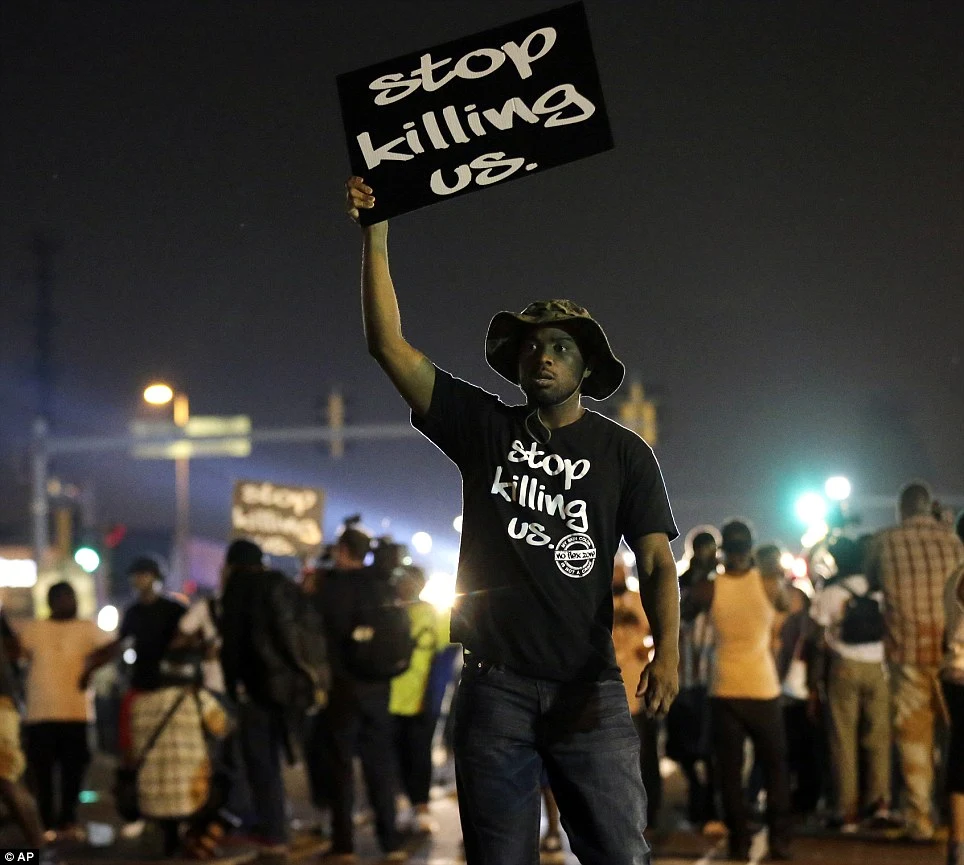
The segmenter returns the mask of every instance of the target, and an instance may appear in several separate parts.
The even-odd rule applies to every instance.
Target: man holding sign
[[[677,692],[679,601],[675,563],[668,541],[678,535],[658,465],[650,448],[636,434],[582,405],[582,397],[604,400],[618,388],[624,373],[602,329],[583,308],[563,299],[533,303],[521,313],[500,312],[491,320],[486,341],[486,359],[495,371],[523,389],[525,405],[512,406],[438,368],[404,339],[387,254],[388,223],[383,220],[363,228],[362,291],[364,326],[368,348],[412,409],[412,423],[459,467],[463,480],[463,525],[452,639],[463,644],[465,663],[455,709],[454,747],[461,820],[468,865],[529,865],[538,861],[541,772],[547,771],[572,848],[583,865],[648,865],[651,852],[644,838],[646,799],[639,768],[639,740],[631,718],[613,649],[611,576],[620,538],[624,538],[636,556],[641,595],[656,643],[655,655],[640,677],[637,691],[650,715],[665,714]],[[378,218],[373,190],[358,176],[347,182],[347,210],[355,222]]]

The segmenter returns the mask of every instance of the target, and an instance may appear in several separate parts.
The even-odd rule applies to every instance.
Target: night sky
[[[661,438],[656,448],[681,530],[739,515],[752,519],[762,539],[800,540],[791,505],[797,493],[838,472],[851,477],[869,529],[893,516],[878,504],[916,476],[964,505],[964,67],[964,4],[902,2],[644,3],[589,0],[586,5],[616,147],[610,152],[400,217],[391,224],[391,257],[406,336],[440,366],[510,399],[516,395],[483,361],[483,335],[492,313],[554,295],[581,301],[600,320],[630,374],[660,399]],[[33,372],[35,287],[31,239],[38,230],[62,241],[54,265],[53,430],[60,435],[123,434],[148,380],[163,376],[188,392],[195,415],[249,414],[256,428],[318,423],[330,387],[344,390],[348,423],[407,422],[406,408],[363,347],[358,298],[359,233],[342,212],[342,185],[349,172],[334,76],[558,6],[562,2],[44,2],[3,4],[0,102],[0,540],[27,539],[28,478],[23,446],[38,402]],[[461,507],[458,473],[430,443],[416,439],[353,444],[340,462],[317,445],[259,446],[249,460],[199,460],[192,465],[193,530],[211,539],[227,537],[231,485],[237,477],[319,485],[327,490],[326,529],[360,509],[368,526],[405,540],[417,528],[435,533],[445,552],[458,542],[450,523]],[[57,459],[55,474],[94,490],[98,524],[170,525],[173,518],[173,467],[115,455]],[[626,388],[610,402],[588,406],[614,415]]]

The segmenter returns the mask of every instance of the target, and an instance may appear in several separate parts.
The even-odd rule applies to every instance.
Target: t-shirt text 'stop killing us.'
[[[432,401],[426,416],[412,415],[412,425],[430,439],[460,470],[463,482],[463,519],[456,602],[452,617],[452,639],[477,656],[527,676],[558,681],[619,679],[611,635],[613,608],[611,590],[614,560],[621,538],[631,542],[646,534],[665,533],[672,540],[678,534],[657,461],[650,447],[635,433],[589,409],[575,423],[553,430],[547,445],[536,441],[525,424],[532,407],[507,405],[496,397],[437,368]]]

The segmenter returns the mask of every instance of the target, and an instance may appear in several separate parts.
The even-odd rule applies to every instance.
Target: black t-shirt
[[[160,686],[160,664],[177,630],[178,623],[186,611],[184,606],[168,598],[160,597],[150,603],[137,602],[126,610],[120,629],[120,639],[132,638],[136,657],[132,672],[131,687],[140,690],[153,690]]]
[[[633,432],[589,409],[574,423],[552,431],[548,445],[535,442],[524,422],[532,408],[505,405],[500,399],[437,368],[431,407],[424,418],[413,414],[412,424],[432,441],[459,467],[463,481],[463,524],[457,585],[458,599],[453,610],[452,638],[472,653],[525,675],[560,681],[618,678],[611,635],[613,612],[611,589],[614,559],[621,537],[633,541],[649,533],[666,533],[672,540],[677,532],[656,458],[647,444]]]

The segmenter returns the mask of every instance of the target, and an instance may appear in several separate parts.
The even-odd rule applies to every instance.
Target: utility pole
[[[329,393],[327,413],[328,426],[332,433],[332,437],[329,442],[330,454],[335,459],[341,458],[344,454],[344,439],[341,434],[344,428],[345,412],[344,399],[338,389],[334,389]]]
[[[34,555],[36,566],[40,569],[49,546],[49,504],[47,494],[49,459],[47,443],[51,418],[53,381],[52,360],[52,333],[56,320],[53,310],[53,257],[61,244],[52,234],[39,231],[33,236],[32,249],[36,258],[35,284],[36,288],[35,335],[35,359],[34,370],[37,399],[36,415],[32,430],[31,465],[32,482],[31,493],[31,514],[33,526]]]

